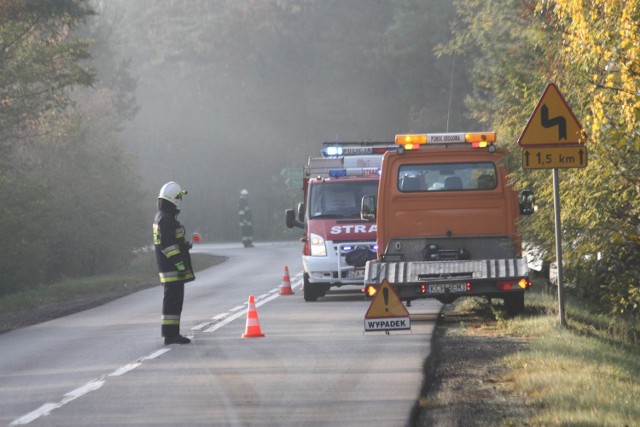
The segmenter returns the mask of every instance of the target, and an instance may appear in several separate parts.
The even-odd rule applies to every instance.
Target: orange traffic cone
[[[245,338],[260,337],[264,337],[264,334],[262,334],[259,323],[257,311],[255,305],[255,300],[253,295],[250,295],[248,303],[248,311],[247,315],[245,333],[240,337]]]
[[[291,287],[289,272],[288,268],[286,265],[284,268],[284,275],[279,294],[282,295],[293,295],[294,293]]]

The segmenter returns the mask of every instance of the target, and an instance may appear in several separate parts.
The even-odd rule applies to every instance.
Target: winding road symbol
[[[578,120],[555,84],[549,83],[543,92],[517,143],[522,147],[533,147],[563,145],[585,145],[587,136]]]
[[[549,118],[549,112],[548,108],[546,104],[542,105],[540,112],[541,114],[541,124],[544,128],[548,128],[558,126],[558,140],[567,140],[567,130],[566,119],[562,116],[557,116],[553,118]]]

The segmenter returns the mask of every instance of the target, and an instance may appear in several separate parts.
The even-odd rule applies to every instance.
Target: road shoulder
[[[468,313],[455,304],[451,304],[444,307],[435,331],[432,346],[432,353],[425,363],[425,378],[422,390],[414,411],[414,426],[487,426],[522,425],[531,409],[526,405],[525,400],[511,392],[507,374],[509,370],[501,361],[504,357],[517,352],[525,351],[529,348],[525,339],[502,335],[496,331],[495,322],[490,312],[484,313],[480,312]]]

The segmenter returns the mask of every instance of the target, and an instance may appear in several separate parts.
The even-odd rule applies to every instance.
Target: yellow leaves
[[[620,45],[620,48],[623,50],[627,50],[632,48],[634,44],[629,40],[623,40]]]
[[[626,140],[639,133],[638,119],[640,115],[640,80],[637,76],[640,72],[640,38],[639,34],[640,8],[640,0],[619,1],[601,0],[591,0],[587,2],[580,0],[558,0],[553,11],[559,25],[563,30],[563,50],[577,70],[584,70],[592,84],[593,96],[586,107],[591,111],[591,134],[596,141],[602,132],[609,128],[614,127],[627,135]],[[611,146],[617,146],[618,142],[609,141]]]
[[[613,71],[615,70],[611,70],[611,72],[605,76],[605,80],[604,83],[605,87],[612,87],[615,85],[614,84],[618,78],[618,75],[614,72]]]

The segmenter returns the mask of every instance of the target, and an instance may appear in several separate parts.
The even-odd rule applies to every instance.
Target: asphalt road
[[[162,345],[159,322],[162,296],[161,287],[145,290],[80,313],[0,335],[0,425],[65,426],[406,426],[422,383],[422,366],[430,350],[431,336],[440,305],[433,301],[416,301],[411,308],[411,332],[364,332],[364,316],[370,304],[357,289],[335,291],[313,303],[305,303],[302,296],[300,246],[298,242],[258,243],[255,248],[245,249],[238,244],[202,244],[194,250],[228,256],[225,262],[197,274],[197,280],[187,285],[182,324],[182,334],[194,337],[191,345]],[[241,338],[246,328],[248,296],[255,295],[259,326],[265,337]],[[289,269],[294,295],[279,295],[286,265]]]

